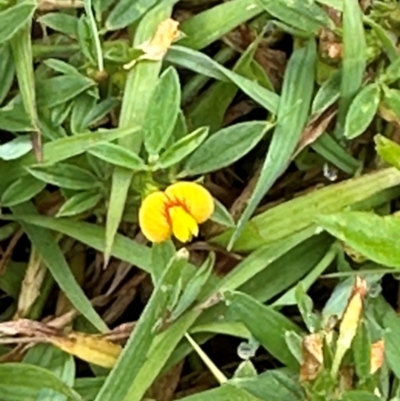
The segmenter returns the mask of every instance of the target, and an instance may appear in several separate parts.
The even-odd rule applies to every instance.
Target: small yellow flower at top
[[[199,231],[198,225],[208,220],[214,211],[214,201],[209,191],[199,184],[192,182],[186,182],[182,181],[169,186],[163,191],[157,191],[152,193],[145,197],[139,210],[139,224],[144,235],[148,240],[154,243],[158,243],[169,239],[172,235],[182,242],[187,242],[191,240],[193,236],[197,236]]]

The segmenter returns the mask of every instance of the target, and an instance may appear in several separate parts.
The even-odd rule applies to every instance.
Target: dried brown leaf
[[[323,342],[320,333],[315,333],[307,336],[303,339],[302,348],[303,358],[303,362],[301,366],[300,373],[300,381],[310,381],[314,380],[318,376],[321,371],[323,367]]]
[[[370,371],[371,374],[375,374],[382,366],[384,362],[385,354],[385,350],[384,343],[383,339],[372,344],[371,349]]]

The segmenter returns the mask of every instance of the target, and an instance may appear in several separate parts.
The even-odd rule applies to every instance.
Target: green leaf
[[[68,386],[73,388],[75,377],[75,364],[73,356],[68,354],[49,344],[37,344],[27,352],[23,359],[23,362],[29,364],[44,368],[54,374]],[[45,401],[49,400],[56,401],[66,401],[65,397],[48,388],[43,388],[41,391],[37,401]]]
[[[182,263],[186,263],[186,261],[177,257],[172,260],[166,268],[159,282],[138,321],[124,349],[115,366],[110,373],[100,391],[97,395],[95,401],[110,401],[119,400],[123,401],[132,400],[129,396],[130,388],[142,366],[146,361],[149,349],[153,342],[156,333],[157,327],[162,321],[163,314],[166,312],[166,306],[172,288],[179,279],[181,273]]]
[[[75,216],[82,213],[92,209],[99,203],[102,198],[102,195],[96,191],[96,192],[89,191],[85,191],[77,194],[68,199],[61,207],[57,213],[57,217]]]
[[[338,138],[342,137],[346,116],[350,105],[353,99],[361,87],[367,60],[367,48],[363,23],[363,15],[358,0],[350,0],[344,1],[343,14],[343,53],[340,95],[337,122],[335,130],[335,134]]]
[[[180,162],[198,148],[204,141],[207,137],[209,133],[209,127],[200,127],[189,134],[181,138],[174,143],[165,150],[161,155],[159,159],[155,164],[154,169],[164,169],[172,166]]]
[[[181,100],[180,93],[180,89],[179,76],[174,68],[170,67],[160,76],[149,103],[143,127],[144,133],[144,145],[149,154],[158,154],[168,141],[173,132],[178,114]]]
[[[168,61],[201,74],[220,80],[227,82],[233,82],[247,95],[272,113],[276,113],[278,108],[279,96],[275,93],[267,89],[250,79],[244,77],[222,66],[203,53],[185,47],[173,45],[169,50],[165,58]]]
[[[344,212],[330,215],[320,215],[315,221],[332,235],[345,242],[357,252],[373,261],[396,269],[400,269],[400,250],[397,236],[400,229],[400,219],[395,216],[379,216],[372,213],[364,212]]]
[[[72,37],[77,37],[78,22],[78,18],[72,15],[60,12],[49,12],[44,15],[40,16],[37,20],[42,24],[54,30],[65,34]]]
[[[227,248],[231,249],[259,203],[278,178],[286,169],[290,161],[292,155],[300,139],[303,130],[306,124],[309,111],[314,84],[315,65],[317,56],[315,40],[310,38],[305,47],[299,48],[294,51],[285,72],[277,123],[268,152],[255,188],[245,210],[239,220]]]
[[[29,116],[25,110],[24,106],[21,101],[12,101],[0,110],[0,129],[10,132],[30,132],[35,128],[30,120]]]
[[[345,401],[381,401],[381,398],[378,397],[370,392],[357,390],[354,390],[346,392],[342,395],[342,400]]]
[[[14,80],[15,74],[15,67],[12,56],[11,48],[8,43],[4,45],[0,46],[0,75],[2,78],[2,84],[0,90],[0,104],[2,104],[10,90],[12,86]]]
[[[80,167],[65,163],[58,163],[53,165],[40,167],[38,166],[27,168],[27,171],[36,178],[46,183],[64,188],[76,190],[83,190],[95,188],[99,186],[99,183],[96,177],[89,171]]]
[[[119,104],[119,100],[115,98],[109,97],[96,104],[93,104],[90,108],[87,113],[81,115],[83,118],[77,124],[75,133],[81,132],[89,128],[93,124],[97,123],[104,118],[116,108]],[[73,112],[71,118],[73,118]]]
[[[311,298],[307,294],[304,290],[302,285],[300,282],[295,289],[295,300],[298,308],[301,314],[303,320],[307,328],[310,333],[314,333],[319,332],[322,328],[320,322],[320,318],[313,311],[313,302]]]
[[[132,126],[124,129],[120,129],[100,130],[67,137],[58,139],[45,143],[43,147],[43,164],[53,164],[83,153],[92,147],[105,142],[112,141],[119,138],[133,134],[140,129],[136,126]],[[27,165],[34,165],[36,162],[33,154],[27,154],[21,158],[8,163],[10,174],[3,176],[0,182],[0,188],[4,187],[20,177],[23,173],[27,173],[23,167]]]
[[[237,85],[232,82],[217,81],[203,92],[186,112],[186,118],[191,129],[206,125],[210,127],[210,133],[213,133],[223,127],[223,122],[229,106],[234,99],[239,89]],[[240,74],[256,83],[259,83],[253,72],[254,58],[255,53],[259,47],[261,36],[258,36],[247,48],[233,66],[232,73],[236,73]],[[273,90],[273,86],[267,88]],[[204,77],[195,76],[199,79]],[[231,2],[224,4],[233,4]]]
[[[260,398],[254,396],[248,392],[242,389],[227,383],[220,387],[215,389],[205,391],[185,397],[181,398],[181,401],[205,401],[209,400],[218,401],[226,401],[230,400],[245,401],[260,401]],[[278,401],[278,399],[271,399],[271,401]]]
[[[6,160],[10,160],[17,159],[24,155],[32,150],[32,141],[30,136],[25,135],[23,136],[19,136],[8,142],[4,144],[0,145],[0,159]]]
[[[380,78],[381,78],[382,82],[384,82],[388,85],[389,85],[397,81],[400,77],[400,70],[399,72],[400,66],[400,57],[397,57],[396,60],[392,61]]]
[[[27,363],[4,363],[0,365],[0,396],[3,401],[19,401],[37,399],[41,391],[45,388],[53,390],[60,394],[64,395],[75,401],[83,401],[83,399],[71,388],[65,384],[54,374],[43,368],[28,364]]]
[[[32,348],[30,348],[23,358],[23,362],[29,364],[44,368],[53,373],[69,386],[73,386],[75,378],[75,364],[73,356],[62,351],[53,345],[47,344],[37,344]]]
[[[234,221],[232,216],[222,203],[221,204],[218,200],[214,199],[215,207],[215,208],[214,212],[210,218],[210,220],[227,227],[234,227],[235,225],[235,221]]]
[[[53,77],[37,83],[36,92],[37,90],[37,101],[38,107],[45,108],[49,108],[66,102],[74,98],[89,88],[94,86],[95,82],[81,75],[75,74],[71,74],[69,75],[65,75]]]
[[[17,262],[9,262],[0,282],[0,286],[1,290],[5,292],[6,294],[11,296],[15,299],[18,299],[21,291],[21,285],[24,279],[26,273],[27,265],[26,263],[15,263]],[[11,235],[15,234],[16,229],[12,231]]]
[[[321,113],[338,100],[340,93],[341,78],[342,72],[341,70],[337,70],[337,71],[330,75],[330,77],[321,85],[316,94],[313,100],[311,108],[311,112],[314,116]]]
[[[172,311],[169,320],[174,321],[188,309],[196,300],[199,295],[203,289],[203,287],[209,279],[212,273],[215,261],[215,255],[211,253],[205,261],[195,273],[191,279],[189,280],[180,297],[176,305]]]
[[[108,331],[107,327],[101,318],[96,312],[77,282],[67,263],[63,254],[51,232],[44,228],[36,227],[21,221],[21,225],[24,231],[27,235],[31,243],[37,250],[42,257],[44,262],[60,288],[65,294],[75,308],[85,317],[100,331]],[[17,217],[24,214],[37,214],[36,209],[29,203],[25,203],[11,208],[14,215]]]
[[[368,85],[361,90],[354,99],[351,104],[347,114],[345,123],[344,136],[349,139],[353,139],[362,134],[369,126],[377,112],[380,100],[381,92],[380,85],[375,83]]]
[[[327,133],[323,133],[317,140],[311,144],[311,148],[316,152],[321,155],[324,159],[331,163],[335,166],[348,174],[353,175],[361,167],[361,162],[350,155],[332,136]]]
[[[109,14],[105,23],[105,27],[108,31],[112,31],[120,29],[125,28],[142,17],[148,10],[156,4],[158,0],[138,0],[134,1],[128,0],[122,0],[117,2],[115,6]]]
[[[360,380],[365,381],[371,377],[370,371],[371,365],[371,344],[372,346],[371,338],[368,326],[366,322],[362,320],[359,326],[352,344],[353,353],[354,357],[354,363],[355,369],[357,376]]]
[[[210,8],[186,20],[181,24],[180,29],[187,36],[179,41],[179,44],[197,50],[202,49],[225,35],[243,23],[253,18],[262,12],[262,8],[253,0],[235,0],[223,3]]]
[[[376,150],[381,157],[384,161],[400,170],[400,145],[393,141],[381,135],[375,136]]]
[[[33,177],[34,176],[26,175],[19,178],[15,181],[2,193],[0,202],[2,206],[6,206],[8,207],[16,205],[22,203],[31,199],[39,193],[46,187],[46,183]]]
[[[75,74],[81,77],[78,69],[72,65],[64,61],[52,58],[49,58],[43,62],[46,66],[53,70],[62,74],[69,75],[75,75]]]
[[[290,3],[285,0],[258,0],[259,2],[269,14],[296,28],[304,31],[309,34],[314,33],[323,27],[329,27],[333,28],[333,24],[326,12],[313,1],[295,0],[291,1]]]
[[[84,378],[78,378],[75,380],[74,389],[83,397],[85,401],[92,401],[96,398],[97,394],[104,383],[106,377],[86,377]]]
[[[224,293],[224,297],[228,305],[228,316],[243,323],[266,350],[278,360],[284,364],[294,369],[298,368],[298,362],[289,349],[285,340],[285,334],[290,331],[301,334],[301,329],[282,314],[276,311],[271,307],[265,306],[248,295],[237,292],[231,292],[229,293]]]
[[[389,60],[393,62],[399,59],[399,54],[397,50],[396,44],[391,34],[391,31],[381,24],[376,22],[367,16],[363,15],[363,19],[372,29],[379,41],[382,49],[386,54]]]
[[[38,125],[38,117],[36,107],[35,79],[33,62],[31,30],[32,28],[32,20],[28,20],[24,25],[13,37],[10,42],[17,76],[19,91],[23,105],[28,116],[30,124],[33,128],[35,141],[39,144],[40,140],[40,131]]]
[[[114,165],[126,168],[130,170],[135,171],[146,170],[147,168],[144,161],[135,153],[116,144],[112,143],[103,143],[92,147],[88,152],[102,160]]]
[[[34,12],[36,8],[36,3],[27,1],[8,8],[0,13],[0,43],[3,43],[9,40],[22,28],[26,25],[26,23],[32,19]]]
[[[398,344],[398,339],[400,335],[400,320],[398,315],[388,303],[381,297],[374,300],[375,312],[375,316],[378,318],[384,332],[383,338],[384,342],[385,359],[389,367],[397,378],[400,378],[400,354]]]
[[[188,157],[181,173],[180,176],[197,175],[213,171],[227,166],[238,160],[255,147],[271,127],[268,123],[259,121],[253,121],[236,124],[223,129],[217,132],[210,137]]]
[[[151,250],[151,255],[152,277],[153,285],[157,285],[159,282],[162,276],[166,266],[167,266],[175,255],[176,251],[175,247],[172,241],[168,240],[169,241],[164,241],[160,243],[153,243]]]
[[[255,378],[247,379],[236,379],[230,380],[231,384],[239,388],[244,389],[255,396],[257,396],[259,400],[268,401],[304,401],[306,398],[304,391],[301,386],[295,378],[293,378],[290,371],[283,369],[271,369],[266,372],[259,375]]]

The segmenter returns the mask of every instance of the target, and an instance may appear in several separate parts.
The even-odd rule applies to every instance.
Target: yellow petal
[[[199,224],[204,223],[211,216],[214,211],[214,201],[209,191],[199,184],[192,182],[186,182],[182,181],[171,185],[165,190],[165,194],[172,200],[181,203]]]
[[[139,224],[143,234],[149,241],[157,243],[169,239],[171,235],[171,228],[166,213],[166,204],[168,200],[167,196],[162,191],[156,191],[147,196],[143,201],[139,210]]]
[[[169,209],[169,215],[171,220],[172,228],[173,235],[180,241],[184,243],[190,241],[192,237],[198,235],[198,226],[196,220],[180,206],[174,206]]]

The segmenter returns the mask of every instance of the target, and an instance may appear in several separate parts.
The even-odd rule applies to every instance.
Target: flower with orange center
[[[202,186],[193,182],[185,182],[181,181],[171,185],[166,188],[164,192],[160,191],[154,192],[145,197],[139,210],[139,224],[145,237],[151,242],[158,243],[167,240],[173,235],[181,242],[187,242],[191,240],[193,236],[197,236],[199,231],[198,225],[204,222],[211,216],[214,211],[214,201],[210,193]]]

